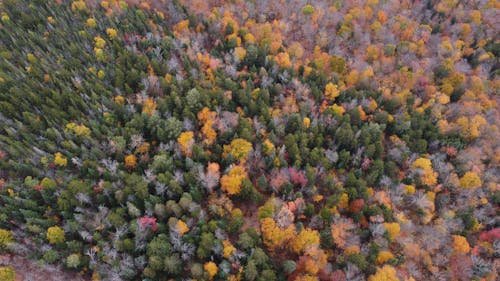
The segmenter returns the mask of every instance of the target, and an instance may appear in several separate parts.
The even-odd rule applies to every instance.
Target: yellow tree
[[[467,171],[461,179],[460,177],[460,186],[463,188],[477,188],[481,186],[482,184],[480,177],[477,174],[477,173],[471,171]]]
[[[252,148],[252,144],[244,139],[240,138],[238,138],[231,141],[230,145],[224,145],[224,153],[226,156],[230,153],[234,158],[240,161],[245,161],[248,154]]]
[[[201,131],[201,132],[205,138],[204,143],[208,145],[212,145],[215,140],[217,135],[214,129],[212,128],[214,123],[217,116],[217,112],[211,111],[206,107],[204,107],[197,115],[199,121],[202,126]]]
[[[179,136],[177,140],[179,144],[184,155],[190,157],[192,152],[192,147],[194,143],[194,134],[192,131],[188,131],[186,132],[182,132]]]
[[[280,248],[284,246],[287,243],[294,238],[296,234],[295,231],[295,227],[292,223],[286,228],[280,228],[272,218],[264,218],[260,220],[260,226],[263,239],[265,245],[271,249]]]
[[[213,262],[208,262],[204,264],[204,269],[208,274],[211,281],[216,274],[217,274],[218,270],[218,269],[217,265]]]
[[[132,154],[125,156],[125,167],[129,168],[127,169],[132,169],[136,167],[137,161],[136,156]]]
[[[376,274],[369,276],[368,281],[399,281],[399,279],[396,275],[396,271],[392,266],[386,265],[381,268],[377,268]]]
[[[320,242],[320,238],[319,233],[317,230],[313,230],[308,228],[305,228],[291,241],[290,246],[292,250],[296,253],[300,253],[311,247],[314,247],[319,246]]]
[[[221,186],[222,190],[226,192],[230,195],[238,194],[241,190],[241,185],[244,179],[247,178],[247,174],[244,167],[242,166],[233,166],[227,175],[224,175],[221,179]]]
[[[430,160],[426,158],[419,158],[412,163],[412,168],[420,170],[420,179],[423,185],[432,186],[436,184],[437,182],[437,173],[433,171],[432,166],[432,164]]]
[[[156,103],[152,98],[148,98],[146,99],[145,99],[142,110],[142,112],[148,114],[146,115],[152,116],[153,114],[156,109]]]
[[[329,101],[334,101],[336,97],[338,97],[340,93],[336,85],[330,82],[330,83],[327,84],[325,88],[325,98]]]

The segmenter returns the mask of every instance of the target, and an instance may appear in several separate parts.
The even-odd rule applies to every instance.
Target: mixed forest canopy
[[[89,280],[312,280],[498,280],[500,268],[500,151],[499,112],[500,30],[498,1],[397,1],[393,0],[327,1],[284,0],[222,1],[184,0],[165,1],[84,1],[2,0],[0,10],[0,253],[22,256],[39,262],[44,267],[60,267]],[[14,280],[17,273],[13,266],[0,266],[0,280]]]

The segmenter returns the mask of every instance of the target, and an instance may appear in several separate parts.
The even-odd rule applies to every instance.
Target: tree
[[[296,233],[295,232],[295,226],[292,224],[287,227],[283,229],[277,226],[275,221],[271,218],[264,218],[260,220],[260,226],[264,243],[267,246],[272,249],[276,248],[280,248],[284,246],[288,242],[295,237]]]
[[[432,166],[432,164],[430,160],[426,158],[417,158],[412,165],[412,168],[417,170],[417,171],[420,175],[420,179],[423,185],[432,186],[436,184],[437,182],[437,173],[433,171]]]
[[[129,169],[133,169],[135,168],[137,163],[136,156],[132,154],[125,156],[125,167]]]
[[[143,105],[142,112],[150,116],[152,116],[156,109],[156,102],[154,99],[150,98],[146,98]]]
[[[458,235],[452,235],[453,243],[453,247],[454,251],[460,253],[464,253],[466,254],[470,252],[470,247],[468,242],[466,238],[462,236]]]
[[[243,180],[247,178],[247,174],[244,167],[242,166],[233,166],[230,170],[228,174],[223,176],[221,179],[221,189],[226,192],[230,195],[234,195],[240,193]]]
[[[2,266],[4,267],[0,267],[0,280],[7,281],[12,281],[16,280],[16,273],[13,267],[11,266]]]
[[[230,145],[224,145],[224,151],[225,155],[231,154],[234,158],[240,161],[245,161],[249,153],[252,148],[252,144],[246,140],[241,138],[238,138],[231,141]]]
[[[213,262],[212,263],[211,261],[204,264],[204,270],[208,273],[210,281],[211,280],[212,280],[215,275],[217,274],[218,270],[218,269],[217,265]]]
[[[68,163],[67,158],[65,158],[60,152],[56,152],[54,156],[54,164],[59,165],[57,166],[65,167],[67,164]]]
[[[384,223],[384,227],[385,227],[390,239],[394,239],[399,235],[400,231],[400,226],[398,223],[394,222],[395,223]]]
[[[396,275],[396,271],[392,266],[386,265],[381,268],[377,268],[376,274],[369,276],[368,281],[399,281],[399,279]]]
[[[177,140],[180,146],[182,151],[186,156],[190,157],[192,153],[192,149],[194,142],[193,136],[194,138],[194,134],[192,131],[188,131],[186,132],[182,132],[179,136]]]
[[[317,230],[313,230],[308,228],[304,228],[296,237],[294,237],[290,243],[290,247],[295,253],[299,253],[303,252],[309,248],[314,247],[319,247],[320,242],[320,238],[319,233]]]
[[[57,226],[54,226],[47,229],[46,237],[48,240],[50,244],[58,244],[63,243],[65,239],[65,235],[64,230]]]
[[[463,188],[477,188],[481,186],[482,184],[482,182],[480,178],[477,174],[477,173],[470,171],[469,171],[465,173],[463,177],[460,178],[460,186]]]
[[[217,135],[213,127],[216,121],[217,113],[209,110],[207,107],[204,107],[197,115],[199,121],[202,126],[201,131],[202,133],[205,137],[205,141],[204,141],[206,145],[212,145],[215,140]]]
[[[325,88],[325,98],[329,101],[334,101],[336,97],[338,97],[340,93],[336,85],[330,82],[330,83],[327,84]]]
[[[14,238],[12,234],[9,230],[1,229],[0,230],[0,249],[5,249],[9,246],[7,245],[14,242]]]

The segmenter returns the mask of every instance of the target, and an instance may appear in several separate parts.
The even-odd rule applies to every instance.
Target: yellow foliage
[[[378,47],[374,45],[369,45],[366,49],[366,54],[369,61],[373,61],[377,59],[379,54],[379,47]]]
[[[174,30],[177,32],[183,32],[183,31],[188,29],[189,25],[189,20],[185,20],[181,21],[175,25]]]
[[[107,34],[112,41],[117,35],[117,31],[115,29],[111,28],[107,28],[106,31]]]
[[[125,167],[126,167],[130,169],[136,168],[135,167],[137,163],[136,156],[132,154],[125,156]]]
[[[104,48],[104,47],[106,43],[106,41],[99,36],[95,36],[97,37],[94,37],[94,42],[95,48],[99,48],[100,49]]]
[[[63,243],[65,239],[65,235],[64,230],[57,226],[54,226],[47,229],[46,237],[48,240],[50,244],[54,244]]]
[[[217,274],[218,270],[218,269],[217,265],[213,262],[209,261],[211,262],[206,262],[204,265],[204,269],[208,274],[211,281],[216,274]]]
[[[348,195],[347,193],[343,193],[340,198],[340,202],[338,203],[338,207],[342,209],[348,208],[348,199],[349,201]]]
[[[79,125],[73,122],[71,122],[66,125],[66,129],[73,131],[77,136],[89,136],[91,132],[89,128],[84,125],[81,124]]]
[[[86,25],[91,28],[95,28],[97,25],[97,23],[95,19],[93,18],[88,18],[86,21]]]
[[[192,147],[194,143],[194,138],[193,140],[194,134],[192,131],[188,131],[186,132],[182,132],[179,136],[177,140],[180,146],[182,151],[186,156],[190,157],[192,152]]]
[[[412,165],[413,170],[414,169],[420,169],[422,172],[420,179],[421,179],[422,184],[426,185],[431,186],[435,185],[437,182],[437,173],[433,171],[432,166],[432,164],[430,160],[425,158],[417,158]]]
[[[267,139],[263,142],[264,152],[266,155],[270,155],[275,148],[274,144],[268,139]]]
[[[339,115],[343,115],[345,113],[345,109],[341,106],[336,104],[333,104],[333,105],[329,107],[332,109],[335,114]]]
[[[351,86],[354,85],[358,82],[359,78],[359,72],[355,70],[353,70],[346,76],[345,80],[346,84]]]
[[[381,264],[386,262],[391,259],[395,257],[394,256],[390,251],[380,251],[377,257],[377,263]]]
[[[293,280],[296,281],[317,281],[319,280],[318,277],[317,277],[310,275],[306,274],[302,274],[298,276]]]
[[[469,253],[470,251],[470,246],[468,242],[465,237],[458,235],[452,235],[454,251],[462,253]]]
[[[289,54],[285,52],[281,52],[275,56],[275,59],[278,65],[283,68],[289,68],[293,65],[291,63]]]
[[[246,53],[247,53],[245,49],[241,47],[236,47],[234,50],[234,54],[237,59],[241,62],[246,57]]]
[[[305,128],[309,128],[310,126],[311,121],[310,118],[306,117],[304,117],[303,120],[303,124]]]
[[[310,247],[319,246],[320,240],[319,232],[316,230],[314,230],[307,228],[301,231],[297,236],[293,238],[290,244],[291,249],[296,253],[300,253]]]
[[[481,186],[482,184],[482,182],[480,178],[477,174],[477,173],[471,171],[467,171],[461,179],[460,177],[460,186],[463,188],[477,188]]]
[[[1,18],[2,22],[6,23],[10,21],[10,18],[7,13],[3,12],[2,11]]]
[[[325,98],[329,101],[334,101],[336,97],[338,97],[340,93],[336,85],[330,82],[330,83],[327,84],[325,88]]]
[[[142,110],[142,112],[148,114],[146,115],[152,116],[154,112],[156,109],[156,101],[153,100],[155,99],[150,98],[146,98],[148,99],[145,99]]]
[[[457,119],[456,123],[460,128],[460,132],[462,136],[470,140],[478,138],[480,135],[480,127],[486,125],[487,121],[483,117],[479,115],[476,115],[471,118],[470,118],[463,116]]]
[[[216,117],[216,112],[211,111],[206,107],[204,107],[197,115],[199,122],[203,125],[201,129],[202,134],[205,136],[205,141],[204,139],[205,144],[210,145],[215,141],[217,135],[215,131],[212,127],[214,123],[214,121]]]
[[[54,156],[54,163],[59,166],[64,167],[67,165],[67,158],[65,158],[60,152],[56,152]]]
[[[232,140],[230,145],[224,145],[224,154],[226,155],[229,153],[231,153],[235,159],[240,161],[244,161],[248,155],[248,154],[252,148],[252,144],[244,139],[240,138],[239,138]]]
[[[399,235],[400,231],[400,226],[398,223],[394,222],[395,223],[384,223],[384,228],[385,226],[386,230],[388,233],[391,240],[395,238]]]
[[[245,34],[244,38],[245,42],[249,43],[253,43],[251,44],[255,43],[255,37],[250,33],[246,33],[248,34]]]
[[[381,268],[377,268],[377,272],[373,275],[369,276],[368,281],[399,281],[399,280],[396,275],[396,271],[392,266],[386,265]]]
[[[105,76],[105,72],[103,70],[99,70],[97,74],[97,76],[99,79],[103,79]]]
[[[225,258],[229,258],[236,250],[236,249],[231,243],[229,240],[224,240],[222,241],[223,245],[223,257]]]
[[[221,179],[221,189],[226,192],[230,195],[238,194],[240,192],[241,188],[242,181],[247,177],[247,174],[244,167],[242,166],[233,166],[227,175],[224,175]]]
[[[181,220],[178,220],[176,224],[175,228],[177,232],[178,233],[182,236],[184,234],[189,231],[189,229],[186,223]]]
[[[5,281],[12,281],[16,280],[16,273],[13,267],[11,266],[6,266],[4,267],[0,267],[0,280]]]
[[[98,61],[104,61],[104,53],[102,49],[97,47],[95,48],[94,49],[94,50],[96,57]]]
[[[117,96],[115,96],[114,99],[115,103],[120,104],[118,105],[123,105],[125,102],[125,98],[123,96],[119,95]]]
[[[295,226],[291,223],[287,228],[283,229],[277,226],[275,221],[271,218],[264,218],[260,220],[260,226],[263,239],[264,243],[267,247],[274,248],[278,248],[283,246],[295,237]]]
[[[408,194],[414,194],[415,192],[415,186],[411,185],[404,185],[405,192]]]
[[[12,234],[9,230],[1,229],[0,230],[0,249],[5,249],[7,246],[7,244],[15,242]]]
[[[480,24],[481,22],[481,12],[478,10],[473,10],[470,15],[470,18],[472,22],[476,24]]]
[[[86,11],[87,9],[87,7],[85,1],[81,0],[77,0],[79,1],[75,1],[71,4],[71,8],[73,12],[82,11]]]

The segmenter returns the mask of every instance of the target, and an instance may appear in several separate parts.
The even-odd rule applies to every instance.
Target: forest
[[[2,263],[2,257],[21,257],[55,273],[48,280],[71,280],[65,273],[89,281],[107,280],[288,281],[414,281],[425,280],[494,281],[500,279],[500,53],[500,2],[493,0],[347,0],[234,0],[230,1],[210,0],[84,0],[1,0],[0,13],[0,281],[13,281],[28,276],[19,265]]]

